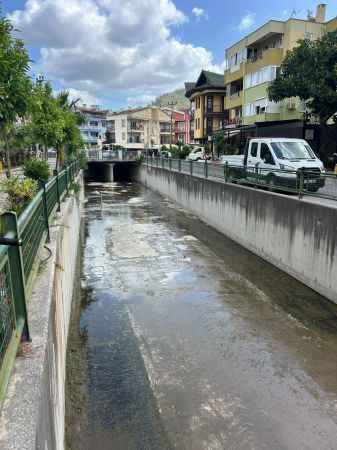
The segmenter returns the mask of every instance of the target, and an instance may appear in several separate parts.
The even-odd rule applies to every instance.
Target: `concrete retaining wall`
[[[66,350],[77,253],[80,231],[82,190],[79,196],[71,196],[63,203],[61,213],[57,215],[51,227],[51,243],[47,245],[51,252],[41,249],[41,259],[40,270],[34,286],[33,294],[28,305],[28,312],[32,342],[23,345],[19,351],[0,419],[0,450],[18,449],[23,450],[41,449],[46,450],[64,450],[65,384]],[[83,180],[80,176],[81,185],[83,189]]]
[[[304,283],[337,304],[337,208],[310,203],[293,197],[221,182],[193,177],[185,174],[143,166],[139,170],[139,180],[148,187],[175,201],[227,236]]]

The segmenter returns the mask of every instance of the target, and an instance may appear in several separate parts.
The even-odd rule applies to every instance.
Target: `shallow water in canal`
[[[335,450],[337,445],[337,307],[303,285],[237,245],[170,201],[137,184],[91,183],[86,186],[86,202],[83,214],[83,233],[67,355],[66,418],[68,450],[153,450],[157,449],[296,450]]]

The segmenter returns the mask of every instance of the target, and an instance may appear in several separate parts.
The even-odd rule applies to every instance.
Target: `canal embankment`
[[[32,294],[27,306],[32,341],[21,345],[10,380],[5,401],[1,412],[0,429],[0,450],[18,449],[22,450],[45,449],[59,450],[64,449],[65,418],[65,401],[66,351],[72,299],[81,220],[81,206],[83,202],[83,177],[81,173],[77,179],[78,192],[72,192],[62,203],[60,212],[56,214],[50,226],[50,242],[39,250],[39,267]]]
[[[337,304],[337,208],[321,204],[307,202],[291,196],[222,182],[212,179],[205,179],[159,168],[142,165],[139,170],[139,181],[146,186],[175,201],[213,227],[246,248],[302,282]]]

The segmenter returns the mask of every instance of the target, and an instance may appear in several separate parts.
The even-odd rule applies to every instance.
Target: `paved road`
[[[137,185],[91,184],[86,191],[88,199],[84,213],[82,289],[76,290],[81,313],[72,323],[72,336],[79,335],[70,342],[69,358],[74,362],[68,373],[68,442],[73,450],[97,449],[134,450],[180,449],[189,450],[223,449],[232,450],[335,450],[337,431],[337,308],[303,285],[238,246],[165,199]],[[103,193],[103,207],[99,202]]]

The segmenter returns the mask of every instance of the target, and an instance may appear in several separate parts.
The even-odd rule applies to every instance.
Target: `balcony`
[[[211,107],[207,107],[205,111],[205,114],[220,114],[224,112],[224,109],[222,104],[218,105],[212,105]]]
[[[249,116],[245,116],[244,119],[244,123],[245,125],[249,125],[260,122],[264,122],[280,120],[280,113],[267,113],[269,112],[265,113]]]
[[[225,105],[226,109],[231,109],[236,108],[242,106],[243,102],[243,91],[241,90],[242,91],[238,91],[231,94],[225,99]]]
[[[263,67],[272,65],[273,66],[280,66],[283,59],[283,48],[271,48],[264,51],[259,52],[255,55],[248,59],[246,65],[246,73],[254,72],[258,70]]]
[[[242,125],[242,117],[240,116],[239,116],[226,120],[223,122],[224,128],[234,128]]]
[[[144,124],[142,123],[128,123],[127,129],[129,130],[127,131],[133,131],[140,132],[144,131]]]
[[[171,127],[169,126],[160,126],[160,133],[170,133],[171,131]]]
[[[238,66],[235,66],[235,67],[226,71],[224,77],[225,75],[225,84],[228,84],[237,80],[239,80],[243,78],[244,74],[244,63],[242,63]],[[233,69],[238,68],[235,70]]]

